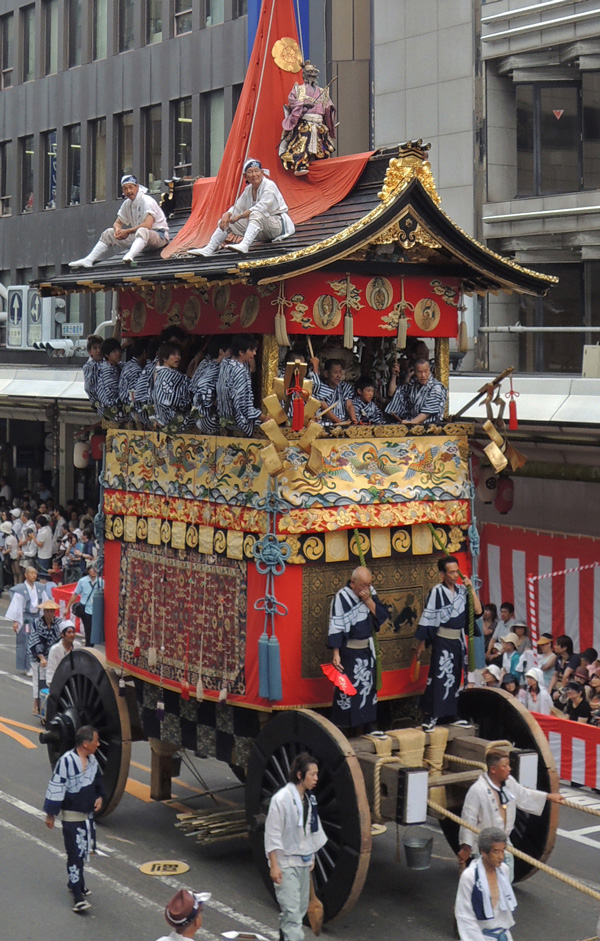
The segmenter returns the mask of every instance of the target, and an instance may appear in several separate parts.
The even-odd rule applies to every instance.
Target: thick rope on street
[[[600,902],[600,893],[582,884],[575,879],[553,868],[529,855],[524,853],[511,845],[507,844],[506,850],[518,858],[553,877],[567,885]],[[442,814],[456,823],[477,834],[480,834],[480,829],[473,826],[465,821],[457,815],[449,811],[441,805],[434,801],[428,800],[428,805],[432,810]]]
[[[596,809],[582,805],[574,801],[569,800],[565,799],[563,806],[569,807],[572,809],[583,812],[589,814],[593,816],[600,817],[600,809]]]
[[[453,763],[461,764],[465,766],[477,768],[481,770],[486,771],[487,767],[485,763],[477,761],[478,760],[469,759],[459,756],[448,754],[446,754],[446,758]]]

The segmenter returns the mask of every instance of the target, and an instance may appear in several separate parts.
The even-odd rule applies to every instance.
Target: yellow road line
[[[173,778],[171,782],[187,790],[200,795],[205,795],[206,791],[199,789],[188,784],[179,778]],[[151,769],[147,766],[132,760],[130,765],[140,770],[150,773]]]
[[[24,747],[28,749],[33,749],[37,748],[37,745],[18,733],[9,728],[0,722],[0,732],[3,733],[12,738]]]
[[[1,722],[7,725],[38,733],[42,730],[40,726],[35,727],[30,725],[3,717],[0,717],[0,722]]]
[[[128,777],[125,788],[126,792],[144,802],[152,802],[152,799],[150,795],[150,787],[131,778]]]

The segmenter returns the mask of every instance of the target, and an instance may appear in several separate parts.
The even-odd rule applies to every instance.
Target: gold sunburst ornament
[[[303,59],[299,45],[295,39],[288,37],[284,37],[276,41],[272,49],[272,55],[277,66],[287,72],[296,73],[300,71]]]

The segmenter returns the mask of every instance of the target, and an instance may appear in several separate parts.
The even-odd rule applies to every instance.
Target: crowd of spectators
[[[197,430],[207,434],[223,433],[252,437],[259,423],[269,418],[256,404],[252,376],[259,340],[252,335],[200,337],[187,335],[180,327],[167,327],[160,335],[121,342],[113,337],[106,339],[91,334],[87,341],[88,359],[83,368],[85,392],[98,414],[113,421],[133,421],[140,428],[158,428],[173,432]],[[316,419],[327,425],[400,423],[426,426],[443,422],[447,390],[433,375],[428,346],[415,338],[402,358],[389,368],[389,379],[382,395],[381,383],[369,375],[362,375],[354,385],[346,381],[344,363],[334,356],[325,358],[322,365],[316,356],[305,357],[313,397],[319,401],[323,416]]]
[[[49,489],[41,484],[34,493],[25,488],[19,496],[14,496],[6,478],[0,476],[0,552],[3,562],[0,566],[0,592],[24,582],[26,569],[31,566],[57,584],[74,582],[86,573],[87,565],[97,557],[98,551],[94,536],[94,521],[98,508],[71,500],[64,506],[57,503]]]

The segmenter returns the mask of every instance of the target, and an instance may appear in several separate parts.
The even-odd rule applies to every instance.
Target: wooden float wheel
[[[460,695],[458,708],[460,717],[475,722],[480,737],[490,740],[508,740],[517,748],[537,751],[538,756],[537,789],[549,792],[559,792],[559,778],[548,741],[534,717],[516,698],[502,690],[485,688],[474,688],[463,691]],[[543,862],[547,860],[554,846],[559,817],[559,806],[547,801],[542,816],[536,816],[518,810],[511,841],[516,848]],[[458,825],[446,819],[441,822],[442,830],[455,853],[458,849]],[[537,872],[534,866],[515,858],[515,881],[522,881]]]
[[[122,796],[128,776],[131,753],[131,722],[126,698],[119,696],[118,681],[114,670],[107,668],[103,654],[90,649],[80,649],[68,654],[59,664],[51,684],[47,707],[46,730],[39,739],[47,744],[50,761],[52,765],[68,750],[74,747],[76,730],[83,725],[91,725],[99,731],[100,745],[96,753],[103,775],[106,797],[98,818],[106,816],[116,808]]]
[[[295,756],[302,752],[308,752],[316,758],[319,766],[319,778],[315,793],[318,803],[319,815],[329,842],[318,852],[313,873],[316,892],[323,904],[325,921],[329,921],[353,908],[364,885],[369,865],[371,846],[371,826],[369,806],[361,770],[349,741],[330,721],[310,709],[278,712],[264,727],[253,744],[247,771],[246,790],[246,813],[250,828],[250,839],[256,863],[269,890],[274,893],[264,849],[264,821],[271,796],[288,782],[289,769]]]

